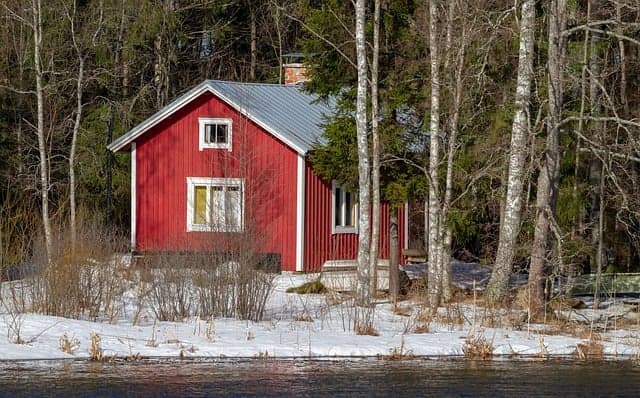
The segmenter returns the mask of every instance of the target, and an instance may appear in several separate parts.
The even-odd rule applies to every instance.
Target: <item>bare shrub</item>
[[[78,319],[84,317],[95,319],[102,317],[113,318],[117,309],[116,302],[125,289],[122,271],[125,266],[121,256],[115,254],[124,251],[124,241],[121,235],[104,227],[100,223],[93,222],[80,225],[77,241],[73,242],[67,239],[60,233],[57,240],[57,250],[50,263],[46,263],[45,257],[37,246],[31,261],[36,271],[34,275],[28,278],[32,312]]]
[[[190,316],[193,304],[193,298],[190,269],[183,266],[181,261],[184,256],[177,254],[166,254],[156,258],[153,271],[154,281],[150,289],[149,296],[149,304],[156,318],[162,321],[180,321]]]
[[[356,312],[357,316],[355,324],[355,333],[359,335],[380,336],[374,326],[375,311],[375,307],[358,307]]]
[[[153,280],[149,295],[149,304],[158,320],[180,320],[186,317],[196,315],[202,318],[219,317],[226,317],[246,320],[259,321],[263,319],[266,302],[273,288],[274,275],[260,270],[265,257],[254,249],[255,243],[251,238],[251,234],[236,234],[228,236],[224,242],[218,242],[206,252],[196,253],[166,253],[155,256],[151,261],[151,273]]]

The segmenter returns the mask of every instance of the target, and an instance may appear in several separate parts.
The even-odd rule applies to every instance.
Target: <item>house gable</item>
[[[207,80],[187,92],[144,121],[124,135],[108,145],[108,149],[114,152],[130,148],[131,144],[149,131],[154,127],[180,110],[205,93],[209,93],[219,98],[237,111],[274,136],[301,155],[305,155],[311,147],[320,137],[325,116],[330,115],[335,104],[333,100],[320,101],[317,97],[306,93],[298,86],[288,86],[271,84],[227,82],[211,80]]]

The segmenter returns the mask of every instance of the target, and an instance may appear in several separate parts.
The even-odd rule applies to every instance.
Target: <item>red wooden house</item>
[[[321,135],[324,118],[332,113],[332,103],[319,101],[296,85],[241,83],[208,80],[198,85],[109,145],[110,151],[131,151],[131,243],[133,251],[142,253],[164,251],[207,251],[212,243],[231,235],[251,231],[262,236],[256,240],[260,252],[279,255],[282,271],[315,271],[330,261],[355,259],[357,251],[356,196],[331,182],[324,181],[313,172],[306,157],[312,145]],[[388,205],[382,204],[380,251],[382,258],[388,258]],[[406,247],[406,212],[401,208],[399,216],[400,243]]]

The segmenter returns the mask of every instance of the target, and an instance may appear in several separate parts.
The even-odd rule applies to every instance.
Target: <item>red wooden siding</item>
[[[211,94],[205,93],[194,100],[136,140],[136,231],[136,251],[193,250],[224,249],[224,245],[239,235],[208,232],[186,232],[187,177],[221,177],[245,179],[245,229],[251,233],[251,240],[256,249],[263,252],[281,254],[282,269],[295,271],[296,227],[296,184],[297,154],[287,146]],[[199,152],[198,139],[198,117],[232,118],[232,152],[225,149],[206,149]]]
[[[331,184],[324,181],[313,172],[309,164],[307,163],[305,173],[306,188],[305,195],[305,213],[304,258],[305,270],[310,271],[319,270],[327,260],[352,260],[357,258],[357,234],[348,234],[342,233],[332,234],[332,189]],[[386,202],[381,205],[380,240],[380,258],[389,259],[389,225],[388,220],[389,206]],[[399,245],[401,249],[404,245],[405,225],[404,208],[399,211]]]

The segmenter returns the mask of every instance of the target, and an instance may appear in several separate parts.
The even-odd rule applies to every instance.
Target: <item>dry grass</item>
[[[598,333],[593,333],[590,338],[581,343],[576,344],[576,355],[578,359],[583,360],[599,360],[603,359],[604,355],[604,347],[602,343],[602,338]]]
[[[487,340],[484,336],[480,334],[476,334],[472,333],[466,339],[462,348],[464,355],[467,359],[479,359],[483,360],[491,358],[493,355],[493,346],[492,342]]]
[[[363,323],[357,323],[355,327],[355,333],[358,335],[379,336],[379,334],[375,328],[371,324]]]
[[[103,354],[101,346],[101,340],[100,336],[96,333],[91,332],[90,339],[89,356],[91,361],[105,361],[106,357]]]
[[[394,361],[409,359],[414,359],[415,357],[412,351],[406,350],[404,338],[402,336],[400,346],[390,349],[389,354],[385,355],[377,355],[378,359]]]
[[[356,307],[356,315],[354,325],[354,330],[357,335],[380,336],[374,326],[375,312],[375,307]]]
[[[59,337],[59,347],[62,352],[73,355],[76,353],[80,346],[79,340],[73,337],[69,337],[66,333]]]
[[[401,316],[408,317],[412,314],[413,310],[410,306],[397,306],[397,305],[393,307],[393,314]]]

